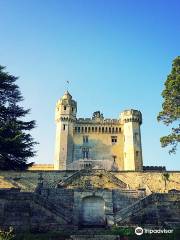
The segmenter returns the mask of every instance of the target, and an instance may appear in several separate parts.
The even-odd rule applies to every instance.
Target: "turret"
[[[56,108],[55,116],[56,126],[56,137],[55,152],[55,156],[54,169],[57,170],[66,170],[69,163],[70,164],[73,160],[73,131],[74,123],[76,119],[77,105],[76,101],[74,101],[68,91],[66,91],[61,99],[57,101]]]
[[[121,123],[124,124],[124,170],[141,171],[143,168],[142,155],[141,136],[140,126],[142,123],[142,115],[140,111],[130,109],[132,110],[125,110],[125,111],[121,113],[120,117],[121,119]]]

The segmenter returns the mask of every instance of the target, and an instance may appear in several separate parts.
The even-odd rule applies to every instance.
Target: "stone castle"
[[[140,112],[136,110],[127,110],[121,113],[119,119],[105,119],[99,111],[94,113],[92,118],[76,118],[77,108],[77,104],[72,97],[67,91],[62,98],[57,102],[56,109],[56,131],[55,160],[54,165],[36,165],[27,171],[0,171],[0,229],[6,229],[11,226],[18,232],[26,232],[30,231],[35,233],[53,231],[66,231],[69,239],[79,239],[83,240],[88,239],[117,239],[117,235],[107,237],[98,232],[97,228],[104,229],[104,234],[115,227],[118,228],[130,226],[135,227],[139,226],[155,228],[164,228],[173,229],[180,228],[180,173],[177,171],[166,171],[165,168],[156,168],[152,171],[143,167],[142,157],[141,138],[140,126],[142,122],[142,117]],[[100,235],[96,238],[94,234],[97,233]]]
[[[103,115],[98,111],[93,113],[92,118],[76,118],[77,108],[77,104],[68,91],[66,91],[63,97],[57,102],[55,118],[56,122],[56,136],[55,153],[54,170],[79,170],[88,167],[95,169],[118,170],[125,170],[140,171],[143,167],[142,155],[141,138],[140,126],[142,122],[142,116],[140,111],[136,110],[126,110],[120,114],[119,119],[104,119]]]

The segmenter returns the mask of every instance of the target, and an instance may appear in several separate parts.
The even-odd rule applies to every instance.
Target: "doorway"
[[[103,198],[102,197],[94,196],[91,196],[83,198],[82,202],[81,211],[81,220],[80,224],[82,225],[95,226],[104,226],[105,224],[105,203]]]

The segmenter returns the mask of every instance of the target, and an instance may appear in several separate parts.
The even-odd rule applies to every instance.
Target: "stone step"
[[[86,239],[91,240],[120,240],[120,237],[119,236],[111,235],[96,235],[91,234],[87,235],[71,235],[70,239],[68,240],[72,239],[73,240],[88,240]]]

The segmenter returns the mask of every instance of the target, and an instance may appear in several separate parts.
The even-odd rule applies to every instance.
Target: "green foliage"
[[[70,238],[70,235],[66,234],[62,232],[56,232],[58,233],[51,232],[47,232],[49,233],[30,233],[18,234],[15,239],[16,240],[65,240]]]
[[[162,147],[171,146],[169,153],[176,153],[178,143],[180,142],[180,56],[178,56],[178,57],[174,59],[172,66],[172,70],[170,74],[169,74],[165,83],[165,88],[162,93],[162,98],[163,96],[164,101],[162,105],[162,110],[157,117],[158,121],[162,121],[165,125],[169,126],[169,124],[175,123],[176,127],[172,127],[171,132],[169,135],[161,137],[160,141]]]
[[[111,234],[114,235],[126,236],[130,236],[134,235],[134,228],[130,227],[123,227],[115,226],[115,225],[111,227]]]
[[[60,240],[71,239],[70,236],[73,235],[80,235],[86,237],[86,233],[88,235],[87,240],[89,236],[91,234],[93,235],[91,236],[98,235],[100,240],[104,238],[100,236],[103,235],[112,235],[117,236],[118,240],[120,236],[120,239],[125,240],[172,240],[179,239],[180,234],[180,230],[175,228],[172,234],[144,234],[140,236],[137,236],[134,232],[135,228],[131,227],[115,226],[115,225],[108,229],[97,230],[94,232],[92,228],[90,234],[89,231],[91,229],[84,229],[84,231],[80,230],[75,230],[68,228],[61,231],[56,232],[38,233],[30,233],[28,232],[20,234],[17,234],[15,240]]]
[[[23,98],[19,89],[16,83],[17,77],[14,76],[4,71],[4,67],[0,66],[0,169],[5,170],[10,170],[8,169],[17,170],[23,170],[34,163],[27,164],[27,160],[35,155],[33,148],[36,143],[33,139],[31,135],[26,131],[29,131],[35,127],[35,121],[24,121],[21,119],[29,113],[29,109],[25,110],[20,104]]]
[[[169,173],[166,173],[166,172],[162,174],[162,177],[164,181],[165,185],[165,192],[166,190],[167,184],[167,180],[168,182],[170,177]]]
[[[164,179],[168,181],[169,181],[170,176],[169,173],[164,173],[163,176]]]
[[[11,226],[8,231],[2,230],[0,228],[0,240],[13,240],[15,236],[13,232],[13,228]]]

